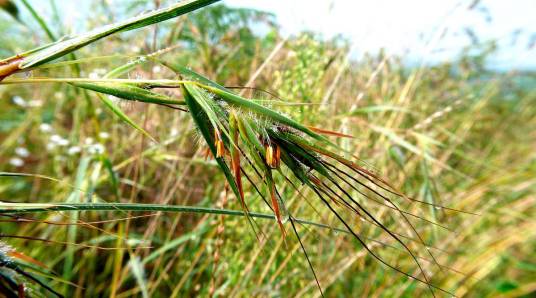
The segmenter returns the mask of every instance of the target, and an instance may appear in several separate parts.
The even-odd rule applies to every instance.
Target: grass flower
[[[278,180],[288,181],[299,192],[299,184],[310,188],[324,205],[372,256],[385,265],[398,272],[428,285],[432,289],[443,290],[431,284],[421,264],[404,237],[390,230],[387,226],[361,199],[392,209],[412,230],[416,241],[427,246],[408,217],[426,221],[431,221],[400,209],[393,196],[415,203],[426,204],[442,209],[443,207],[415,200],[404,196],[384,179],[345,157],[346,152],[326,137],[346,138],[350,136],[336,132],[304,125],[273,109],[272,105],[256,99],[246,99],[189,69],[168,63],[163,64],[187,80],[152,85],[148,83],[131,81],[128,85],[120,82],[71,84],[79,87],[113,95],[124,100],[134,100],[159,104],[164,100],[166,106],[186,105],[199,133],[205,141],[211,154],[224,174],[231,189],[239,199],[245,212],[249,212],[247,199],[243,190],[243,178],[248,180],[272,211],[283,236],[287,234],[284,222],[296,220],[285,206],[286,198],[281,195],[276,184]],[[413,259],[421,272],[421,277],[410,274],[389,263],[370,249],[365,240],[360,236],[344,213],[349,213],[362,221],[374,226],[400,244]],[[152,91],[153,87],[180,88],[185,102],[172,98],[158,99],[162,96]],[[291,225],[297,237],[299,232]],[[435,261],[434,256],[429,252],[431,259]],[[355,193],[361,197],[356,199]]]

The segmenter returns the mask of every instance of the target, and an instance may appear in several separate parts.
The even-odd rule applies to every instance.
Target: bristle
[[[270,187],[270,191],[271,199],[275,214],[277,222],[282,233],[285,238],[286,234],[284,227],[282,223],[281,211],[280,209],[279,202],[277,201],[275,189],[275,185],[272,180],[272,183]]]
[[[212,152],[211,152],[209,147],[206,147],[204,150],[203,157],[204,155],[204,160],[206,161],[212,158],[213,158]]]

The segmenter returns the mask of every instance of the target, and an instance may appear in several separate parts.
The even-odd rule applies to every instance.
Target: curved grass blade
[[[117,116],[128,124],[135,129],[139,131],[150,139],[155,142],[157,142],[152,136],[141,127],[139,126],[132,120],[114,103],[108,98],[99,94],[97,94],[97,96],[105,105],[107,107]]]
[[[19,66],[21,70],[31,67],[35,67],[56,59],[103,38],[116,33],[128,31],[140,28],[164,21],[195,10],[219,1],[220,0],[189,0],[182,1],[171,6],[148,13],[143,14],[117,23],[101,27],[88,32],[55,44],[43,50],[27,56]]]
[[[237,210],[224,209],[193,206],[176,205],[154,204],[132,203],[10,203],[0,202],[0,214],[7,214],[40,213],[62,211],[68,212],[87,211],[111,211],[116,212],[121,211],[144,212],[154,212],[156,211],[178,213],[194,213],[239,216],[249,216],[257,218],[274,220],[276,218],[274,214],[268,214],[255,212],[251,212],[247,214],[243,211]],[[302,219],[294,218],[294,221],[298,223],[328,229],[335,229],[327,225]],[[341,232],[346,231],[341,229]]]
[[[57,39],[55,35],[56,34],[53,34],[51,30],[39,13],[35,10],[31,4],[26,0],[21,0],[21,1],[26,8],[30,13],[35,20],[37,21],[40,26],[45,32],[48,38],[52,41],[56,41]]]
[[[190,69],[177,64],[164,61],[160,60],[156,60],[159,62],[163,65],[167,67],[176,73],[192,79],[206,85],[217,88],[222,90],[226,90],[226,88],[209,79],[198,73]]]
[[[82,88],[106,94],[115,96],[122,99],[156,104],[179,105],[186,105],[185,101],[178,101],[168,96],[150,91],[130,84],[118,83],[101,83],[79,82],[72,82],[71,85]]]

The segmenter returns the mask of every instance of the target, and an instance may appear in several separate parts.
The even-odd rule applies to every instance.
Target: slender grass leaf
[[[135,277],[140,289],[143,298],[148,298],[149,296],[148,291],[147,282],[145,274],[145,271],[142,263],[137,256],[133,256],[135,257],[131,258],[128,264],[131,269],[132,272]]]
[[[223,90],[227,90],[226,88],[209,79],[198,73],[190,69],[177,64],[171,63],[164,61],[159,60],[160,63],[174,71],[175,73],[183,75],[186,77],[207,85],[213,87]]]
[[[70,85],[114,96],[123,99],[148,103],[175,105],[185,105],[185,101],[179,101],[165,95],[156,93],[130,84],[116,83],[98,83],[78,82],[74,82]]]
[[[31,4],[26,0],[21,0],[21,1],[26,8],[30,13],[35,20],[37,21],[40,26],[45,32],[49,39],[53,42],[57,40],[56,36],[52,32],[51,30],[39,13],[35,10]]]
[[[117,23],[101,27],[88,32],[55,44],[43,50],[30,55],[26,57],[19,67],[21,69],[38,66],[61,57],[96,41],[108,36],[119,32],[123,32],[140,28],[164,21],[195,10],[219,1],[220,0],[189,0],[182,1],[171,6],[140,15]]]
[[[152,140],[156,142],[156,140],[147,132],[133,121],[115,104],[109,99],[107,97],[100,95],[102,94],[97,94],[98,98],[117,116],[135,129],[139,131],[146,136]]]

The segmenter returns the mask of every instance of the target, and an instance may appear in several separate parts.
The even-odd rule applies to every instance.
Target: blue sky
[[[305,29],[316,31],[328,38],[338,34],[348,37],[352,41],[354,55],[358,56],[364,52],[374,52],[383,47],[390,53],[402,55],[415,62],[433,62],[449,60],[456,56],[463,47],[471,43],[471,39],[467,33],[466,28],[472,29],[479,41],[498,40],[499,50],[489,62],[491,67],[499,69],[536,69],[536,44],[529,48],[530,43],[536,42],[536,0],[481,0],[472,9],[468,9],[475,1],[429,0],[405,0],[401,1],[391,0],[284,0],[224,0],[225,4],[237,7],[248,7],[274,12],[285,34],[293,34]],[[446,28],[446,34],[442,35]]]
[[[303,30],[312,30],[322,34],[326,38],[341,34],[351,40],[353,44],[352,56],[358,57],[365,52],[374,52],[383,47],[391,54],[403,55],[410,63],[433,63],[453,59],[463,47],[471,44],[471,39],[466,32],[465,28],[471,28],[480,42],[491,40],[498,40],[499,50],[488,62],[489,67],[500,70],[525,69],[536,70],[536,44],[529,49],[529,45],[536,42],[536,0],[482,0],[472,9],[468,9],[476,0],[222,0],[224,4],[236,7],[248,7],[273,12],[276,16],[284,34],[294,34]],[[89,12],[88,7],[97,0],[57,0],[62,4],[61,8],[69,11],[62,21],[76,32],[82,16]],[[51,14],[43,12],[50,10],[49,1],[31,0],[47,17]],[[126,3],[133,0],[107,0],[105,1]],[[89,15],[90,19],[104,16]],[[446,34],[442,34],[446,28]]]

